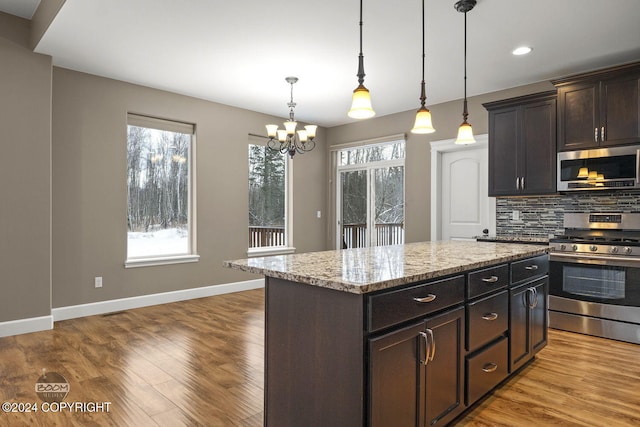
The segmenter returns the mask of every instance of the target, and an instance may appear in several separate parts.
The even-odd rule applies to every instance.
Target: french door
[[[404,243],[404,159],[398,159],[338,167],[337,192],[337,244],[338,248],[352,248],[383,245],[400,244]]]

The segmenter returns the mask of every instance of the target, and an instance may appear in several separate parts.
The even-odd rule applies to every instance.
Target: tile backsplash
[[[496,235],[505,235],[541,236],[546,237],[550,235],[562,234],[564,230],[563,223],[564,212],[640,212],[640,193],[618,192],[603,194],[593,192],[534,197],[502,198],[496,198]],[[513,220],[513,211],[519,211],[519,219]]]

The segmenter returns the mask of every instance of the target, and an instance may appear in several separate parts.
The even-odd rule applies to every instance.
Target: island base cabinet
[[[540,350],[547,344],[547,325],[548,277],[518,286],[510,290],[510,334],[509,338],[510,358],[510,372],[514,372],[532,358]]]
[[[461,413],[465,408],[463,397],[464,389],[464,308],[460,307],[384,335],[369,340],[370,385],[369,422],[370,427],[420,427],[445,425]]]

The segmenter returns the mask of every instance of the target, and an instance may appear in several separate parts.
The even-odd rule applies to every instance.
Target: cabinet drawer
[[[473,298],[507,286],[509,282],[509,272],[508,265],[505,264],[469,273],[467,287],[467,294],[469,299]]]
[[[496,294],[466,305],[467,335],[467,350],[472,351],[493,340],[504,333],[508,328],[508,305],[509,301],[508,292],[506,289]]]
[[[426,283],[395,291],[369,296],[367,301],[368,311],[368,331],[375,331],[408,320],[429,314],[464,301],[464,292],[465,280],[464,276],[457,276],[452,278]]]
[[[496,386],[507,377],[507,369],[508,351],[507,338],[505,337],[483,351],[473,356],[466,359],[467,384],[466,404],[471,405]]]
[[[548,274],[548,255],[546,254],[511,263],[511,284],[515,284]]]

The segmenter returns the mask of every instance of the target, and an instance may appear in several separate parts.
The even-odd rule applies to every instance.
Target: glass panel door
[[[368,195],[367,170],[364,169],[340,172],[341,216],[339,223],[342,248],[351,248],[364,247],[368,245],[367,238]]]
[[[392,166],[390,167],[378,168],[373,170],[374,180],[373,196],[375,213],[374,218],[374,224],[375,232],[372,241],[372,245],[385,245],[400,244],[404,243],[404,166]]]

